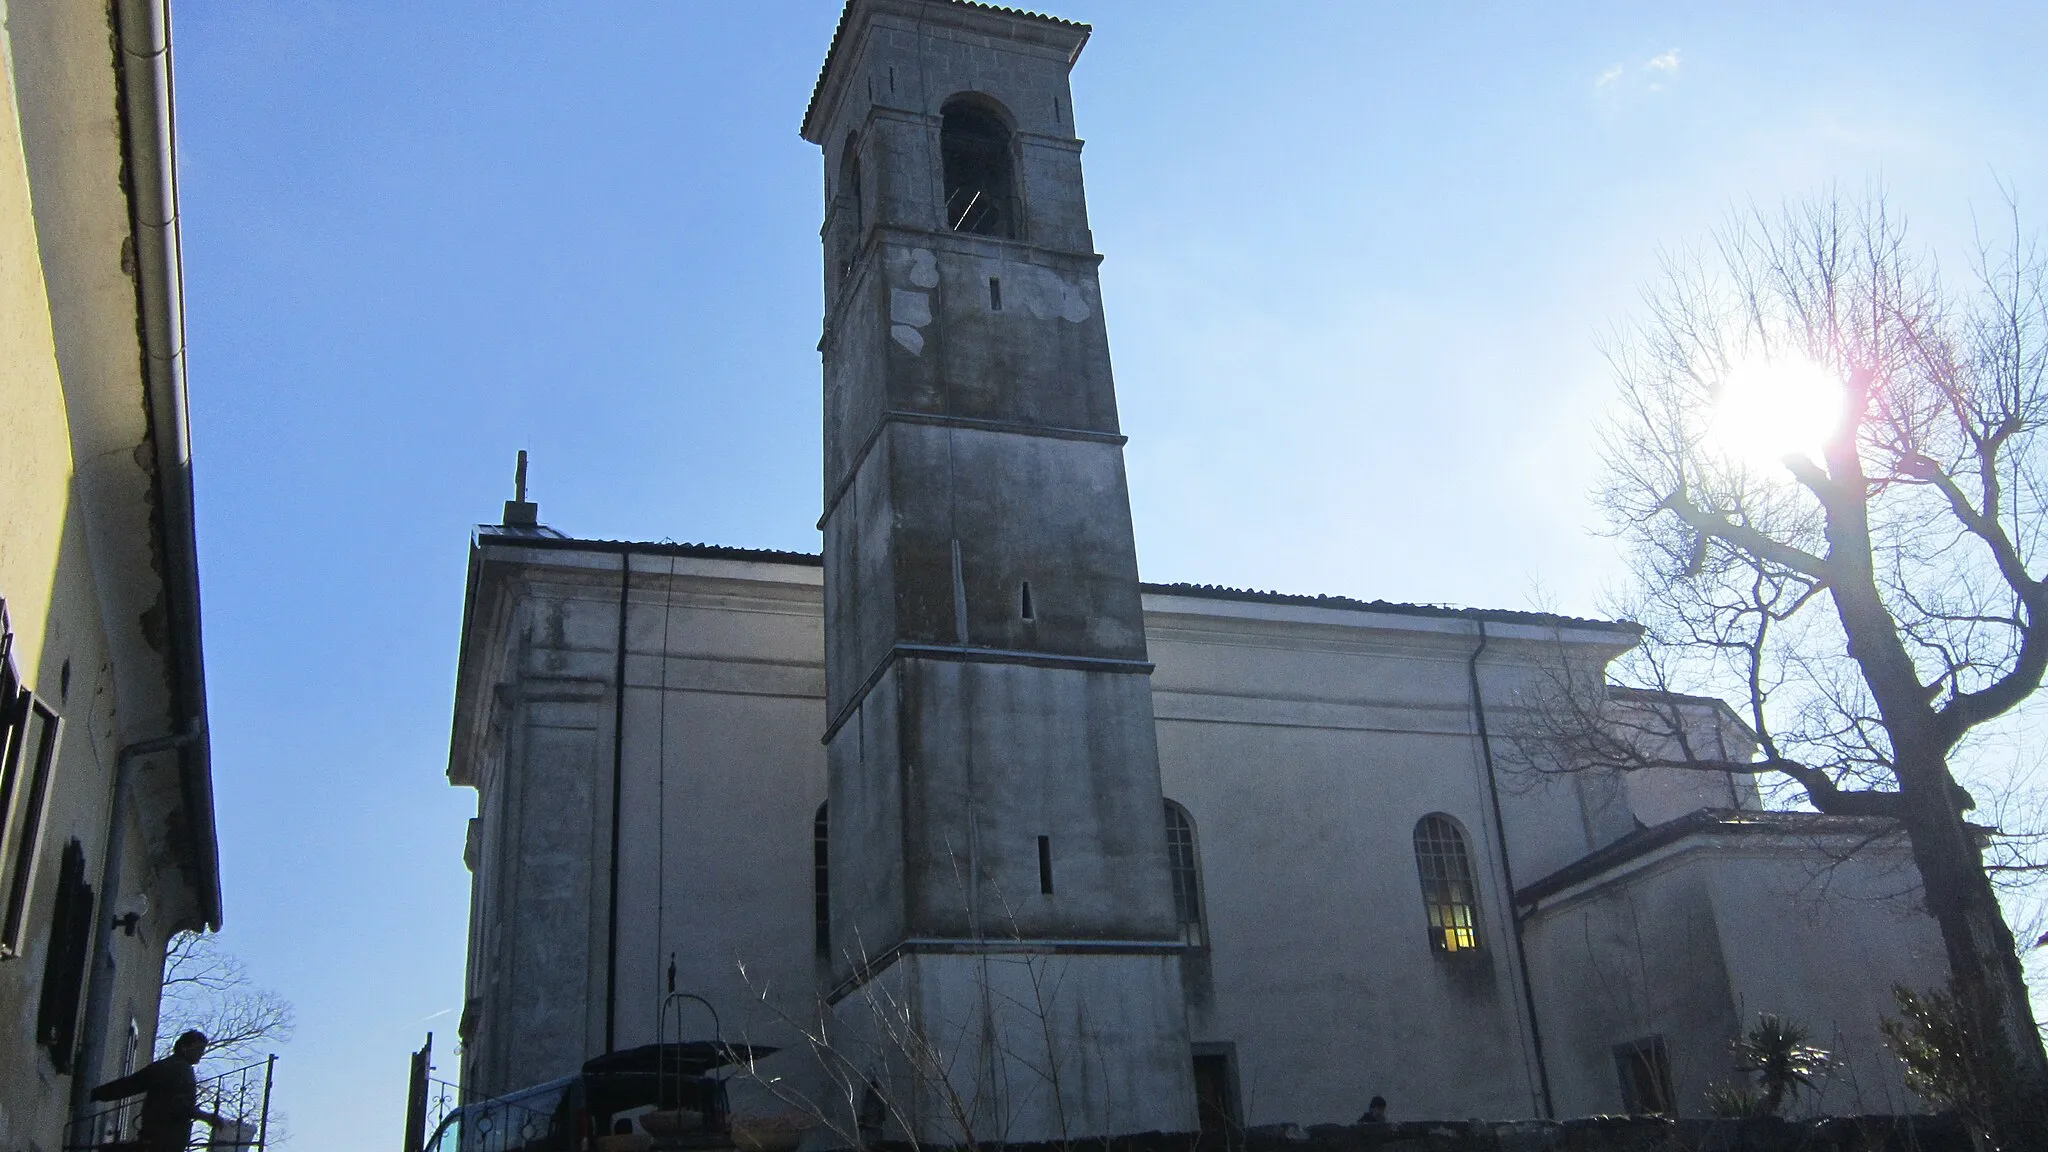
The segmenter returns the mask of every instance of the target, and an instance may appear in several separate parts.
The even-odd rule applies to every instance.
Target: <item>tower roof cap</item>
[[[800,127],[800,136],[813,143],[822,144],[819,121],[829,80],[841,57],[841,50],[861,17],[870,17],[879,12],[894,12],[924,20],[986,27],[990,21],[1012,20],[1026,27],[1036,26],[1042,31],[1038,39],[1067,47],[1069,65],[1077,58],[1093,29],[1089,25],[1036,12],[972,0],[847,0],[835,30]]]

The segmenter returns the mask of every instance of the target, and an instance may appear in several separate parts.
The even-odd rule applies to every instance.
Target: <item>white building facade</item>
[[[218,929],[223,911],[213,798],[185,362],[168,0],[120,0],[107,4],[14,0],[0,21],[0,1149],[46,1152],[119,1140],[124,1118],[89,1100],[90,1089],[149,1063],[156,1044],[166,948],[177,932]]]
[[[1752,782],[1721,773],[1560,774],[1509,750],[1554,667],[1600,668],[1638,639],[1632,626],[1541,615],[1139,584],[1113,388],[1067,75],[1089,34],[1085,25],[957,0],[851,0],[803,124],[826,158],[823,556],[571,539],[542,526],[523,496],[473,543],[449,777],[480,796],[464,855],[475,874],[463,1047],[464,1086],[493,1095],[575,1071],[588,1057],[662,1040],[720,1038],[779,1047],[755,1086],[868,1133],[1010,1141],[1354,1118],[1381,1095],[1396,1116],[1446,1118],[1701,1110],[1708,1087],[1733,1078],[1729,1044],[1759,1011],[1797,1017],[1855,1073],[1829,1110],[1910,1108],[1877,1026],[1894,986],[1942,983],[1934,923],[1915,908],[1904,849],[1881,824],[1762,810]],[[1737,746],[1745,733],[1706,702],[1678,702]],[[712,1016],[663,1016],[671,990],[702,997]]]
[[[1518,706],[1564,646],[1611,655],[1634,640],[1626,626],[1537,615],[1146,585],[1144,607],[1163,796],[1186,820],[1161,840],[1161,856],[1192,862],[1181,965],[1189,1060],[1219,1119],[1242,1124],[1349,1122],[1378,1094],[1403,1118],[1566,1116],[1668,1108],[1701,1115],[1707,1087],[1735,1079],[1729,1043],[1763,1011],[1797,1018],[1844,1066],[1808,1108],[1863,1112],[1914,1108],[1877,1030],[1894,985],[1935,987],[1946,973],[1902,844],[1863,820],[1762,811],[1751,781],[1715,773],[1538,776],[1508,763]],[[819,815],[827,800],[822,569],[818,557],[699,546],[577,541],[540,529],[486,527],[475,537],[450,777],[480,795],[465,854],[475,876],[463,1082],[488,1095],[565,1074],[611,1046],[652,1043],[672,958],[678,986],[716,1004],[725,1038],[795,1049],[769,1069],[812,1098],[831,1101],[798,1031],[829,1015],[835,964],[860,942],[832,939],[820,906],[841,898],[818,854]],[[1417,840],[1423,827],[1453,829],[1470,873],[1470,932],[1449,949]],[[709,1017],[691,1016],[688,1038],[709,1038]]]

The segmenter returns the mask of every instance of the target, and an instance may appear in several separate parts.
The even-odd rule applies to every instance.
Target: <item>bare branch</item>
[[[219,948],[213,935],[185,932],[173,936],[167,948],[157,1034],[159,1055],[166,1055],[179,1033],[194,1029],[208,1036],[207,1061],[218,1066],[244,1063],[289,1040],[296,1026],[293,1004],[274,991],[255,985],[241,959]]]
[[[1953,290],[1907,240],[1903,221],[1876,195],[1855,203],[1831,195],[1773,212],[1751,208],[1699,251],[1666,260],[1662,282],[1646,295],[1642,317],[1605,349],[1619,385],[1600,497],[1635,578],[1622,610],[1645,628],[1645,647],[1621,657],[1611,675],[1634,691],[1615,698],[1601,669],[1559,668],[1546,701],[1536,701],[1524,758],[1544,770],[1621,772],[1682,767],[1791,782],[1821,812],[1890,817],[1905,831],[1956,976],[1957,1002],[1997,1058],[2001,1119],[2014,1143],[2048,1143],[2048,1101],[2048,1069],[1990,878],[2035,875],[2048,843],[1963,824],[1975,801],[1950,766],[1975,734],[2037,694],[2048,671],[2048,262],[2016,220],[1997,244],[1979,244],[1973,287]],[[1769,464],[1746,458],[1716,427],[1725,394],[1756,365],[1801,365],[1839,387],[1840,416],[1811,457],[1804,448]],[[1742,717],[1758,755],[1709,747],[1731,724],[1718,700]]]

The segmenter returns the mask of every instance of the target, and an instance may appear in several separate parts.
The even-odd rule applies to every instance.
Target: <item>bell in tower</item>
[[[1012,1142],[1196,1127],[1195,1103],[1136,561],[1115,399],[1067,75],[1090,31],[1082,24],[955,0],[850,0],[831,46],[802,134],[825,151],[824,502],[830,916],[822,946],[840,1035],[865,1035],[912,1138],[957,1142],[962,1123]]]

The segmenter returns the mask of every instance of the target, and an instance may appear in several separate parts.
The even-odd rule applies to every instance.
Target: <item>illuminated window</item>
[[[1206,943],[1202,913],[1199,865],[1192,821],[1185,809],[1168,799],[1164,804],[1168,854],[1177,922],[1184,942],[1198,948]]]
[[[829,886],[828,817],[826,804],[821,803],[817,808],[814,820],[814,942],[816,956],[829,957],[831,953]]]
[[[950,99],[941,111],[941,150],[947,227],[956,231],[1013,239],[1018,237],[1012,134],[998,114],[981,99],[964,96]]]
[[[1476,902],[1469,855],[1463,833],[1449,817],[1434,813],[1419,820],[1414,832],[1414,844],[1431,945],[1437,951],[1453,954],[1477,949]]]

